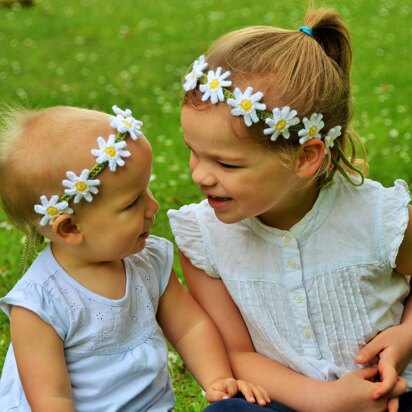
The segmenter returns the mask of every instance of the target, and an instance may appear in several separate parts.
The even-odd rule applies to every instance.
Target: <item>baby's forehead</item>
[[[130,152],[130,156],[125,158],[125,164],[117,168],[115,172],[110,171],[108,167],[98,176],[101,181],[101,193],[105,198],[120,193],[127,192],[131,190],[142,190],[149,182],[150,176],[152,172],[152,150],[149,142],[144,136],[140,136],[136,141],[129,139],[126,149]]]

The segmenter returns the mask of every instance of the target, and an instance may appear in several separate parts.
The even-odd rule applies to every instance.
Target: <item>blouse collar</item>
[[[281,244],[281,239],[288,235],[296,239],[298,244],[304,241],[321,226],[329,214],[336,197],[336,194],[339,187],[341,178],[337,175],[333,182],[322,188],[315,203],[310,211],[298,222],[288,230],[283,230],[265,225],[258,217],[249,218],[244,221],[249,228],[257,235],[272,243]]]

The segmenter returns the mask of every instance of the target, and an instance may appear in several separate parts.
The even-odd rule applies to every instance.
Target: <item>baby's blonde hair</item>
[[[350,150],[350,162],[356,164],[356,147],[355,142],[359,141],[364,156],[364,149],[355,132],[350,126],[352,111],[350,76],[350,70],[352,59],[352,48],[348,29],[337,12],[333,9],[308,10],[303,23],[312,30],[313,37],[297,30],[292,31],[268,26],[255,26],[233,31],[219,38],[205,54],[210,70],[214,70],[219,66],[231,72],[232,87],[239,87],[243,89],[247,86],[253,86],[254,91],[262,91],[264,95],[263,101],[267,106],[269,111],[275,107],[289,106],[298,112],[299,118],[308,117],[314,112],[323,114],[325,132],[336,125],[342,126],[342,134],[337,140],[342,150]],[[294,162],[299,136],[293,132],[289,141],[279,137],[275,143],[263,135],[264,123],[261,121],[248,129],[246,133],[257,141],[276,150],[285,163],[290,165]],[[331,170],[331,156],[336,156],[336,143],[323,163],[317,176],[321,183]],[[197,108],[206,106],[200,101],[201,95],[197,89],[186,93],[183,103]]]
[[[87,168],[94,163],[94,157],[90,153],[90,148],[96,144],[97,133],[110,133],[109,115],[99,112],[80,108],[59,106],[35,111],[9,106],[2,109],[1,118],[0,141],[0,198],[2,207],[10,222],[30,237],[42,232],[39,223],[39,215],[34,212],[34,205],[39,203],[39,199],[41,195],[51,196],[62,191],[61,184],[67,170],[72,170],[80,173],[83,168]]]

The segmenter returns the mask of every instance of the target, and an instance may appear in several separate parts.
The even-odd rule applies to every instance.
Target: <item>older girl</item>
[[[362,166],[356,159],[356,135],[350,124],[352,114],[350,81],[351,43],[347,28],[335,10],[310,10],[301,29],[293,31],[270,27],[249,27],[226,34],[195,62],[184,83],[185,95],[181,117],[185,143],[190,151],[190,166],[193,180],[208,199],[169,213],[172,230],[181,253],[182,268],[192,294],[211,316],[223,336],[235,376],[267,385],[270,396],[296,411],[397,411],[398,398],[406,388],[402,373],[412,386],[412,368],[407,368],[412,348],[412,328],[406,317],[400,326],[409,287],[408,276],[412,275],[412,232],[410,199],[406,183],[398,179],[390,189],[364,177]],[[400,397],[402,411],[411,410],[409,393]],[[359,367],[379,353],[379,365]],[[358,354],[359,350],[372,339],[371,344]]]

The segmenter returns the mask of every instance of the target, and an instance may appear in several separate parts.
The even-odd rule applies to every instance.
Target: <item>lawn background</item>
[[[144,130],[154,149],[154,178],[151,187],[161,206],[153,233],[173,240],[165,215],[168,209],[200,200],[201,195],[191,182],[187,165],[188,155],[182,141],[179,120],[179,102],[182,95],[180,81],[187,67],[219,36],[229,30],[250,25],[273,25],[296,30],[302,23],[307,1],[241,0],[117,0],[38,0],[34,7],[0,7],[0,102],[19,102],[36,109],[59,104],[86,107],[109,112],[112,105],[131,108],[135,116],[144,121]],[[354,45],[353,88],[356,112],[355,123],[367,148],[371,177],[389,186],[397,177],[412,183],[411,158],[412,139],[411,126],[411,80],[412,0],[337,0],[322,3],[337,8],[349,25]],[[22,241],[22,235],[10,227],[0,214],[0,296],[4,295],[15,283]],[[199,411],[205,406],[200,390],[178,357],[172,352],[170,362],[177,399],[176,412]],[[8,321],[4,314],[0,314],[0,369],[9,343]],[[177,262],[176,270],[181,276]]]

